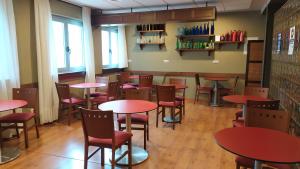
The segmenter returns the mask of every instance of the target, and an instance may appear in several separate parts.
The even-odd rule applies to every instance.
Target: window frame
[[[118,64],[112,64],[112,51],[111,53],[112,48],[111,43],[112,45],[111,40],[111,33],[113,32],[117,33],[118,36],[118,27],[116,26],[102,26],[101,29],[101,45],[102,43],[102,31],[106,31],[109,32],[109,37],[108,41],[109,47],[109,56],[108,61],[109,59],[109,64],[107,65],[103,65],[103,60],[101,57],[102,61],[101,60],[103,69],[113,69],[118,68]],[[103,58],[103,54],[101,49],[101,55]]]
[[[85,72],[86,70],[85,66],[75,67],[71,67],[70,64],[71,63],[70,58],[70,52],[67,52],[67,48],[69,47],[69,39],[68,24],[72,24],[74,25],[81,26],[82,30],[82,40],[83,40],[83,23],[81,20],[73,18],[69,18],[64,16],[61,16],[53,14],[52,17],[52,22],[54,21],[63,23],[64,25],[64,39],[65,47],[64,45],[65,53],[64,52],[65,57],[64,60],[65,58],[66,67],[62,68],[58,68],[58,73],[61,74],[79,72]],[[85,62],[83,53],[82,55],[83,59],[83,63]],[[83,41],[82,41],[82,45],[83,45]],[[84,48],[84,46],[81,47]]]

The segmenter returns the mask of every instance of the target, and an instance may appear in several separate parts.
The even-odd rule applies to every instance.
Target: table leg
[[[147,159],[148,157],[148,152],[142,148],[137,146],[132,146],[132,165],[136,165],[141,163]],[[128,150],[128,149],[127,145],[124,145],[116,151],[115,154],[116,159],[121,156],[124,152]],[[127,132],[131,132],[131,116],[130,114],[126,114],[126,130]],[[127,155],[125,156],[116,163],[119,165],[129,166],[128,165],[128,157]]]
[[[242,111],[243,115],[243,118],[247,117],[246,116],[247,106],[244,104],[243,103],[242,109],[243,113]]]
[[[91,109],[90,94],[90,88],[86,88],[87,101],[87,105],[88,109]]]
[[[261,169],[262,167],[262,162],[258,160],[255,160],[255,164],[254,169]]]
[[[214,81],[214,87],[213,92],[214,90],[213,102],[212,102],[211,106],[215,107],[219,106],[218,97],[218,81],[214,80],[213,83]]]

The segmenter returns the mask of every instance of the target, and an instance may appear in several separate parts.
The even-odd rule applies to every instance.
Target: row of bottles
[[[165,24],[146,24],[142,25],[137,25],[136,27],[137,31],[146,31],[161,30],[165,30]]]
[[[207,23],[202,24],[195,26],[189,28],[187,27],[178,28],[178,35],[213,35],[215,30],[213,21],[212,23],[207,22]]]
[[[227,32],[226,34],[222,34],[220,37],[220,41],[224,41],[239,42],[244,42],[246,34],[246,32],[244,31],[237,30],[239,31],[234,30],[234,31]]]
[[[177,49],[214,49],[214,42],[211,40],[210,42],[206,41],[199,40],[195,41],[196,40],[192,41],[181,41],[177,39],[176,48]]]
[[[163,36],[154,35],[151,35],[147,36],[142,36],[137,38],[137,43],[140,44],[161,44],[165,43],[165,37]]]

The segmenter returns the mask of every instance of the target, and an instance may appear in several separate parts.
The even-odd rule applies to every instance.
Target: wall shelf
[[[143,50],[144,46],[147,45],[158,45],[160,50],[162,49],[165,44],[166,43],[138,43],[138,45],[139,45],[141,50]]]
[[[149,30],[147,31],[137,31],[140,35],[141,36],[142,36],[146,33],[159,33],[160,38],[161,36],[165,31],[166,30]]]
[[[231,41],[218,41],[214,43],[217,44],[219,49],[221,49],[222,46],[228,44],[236,44],[237,45],[237,49],[239,49],[242,44],[244,44],[244,42],[236,41],[235,42]]]
[[[179,51],[180,56],[182,56],[182,53],[185,52],[208,52],[209,57],[211,55],[211,51],[212,52],[216,50],[214,48],[206,49],[202,49],[188,48],[180,48],[182,49],[176,49],[178,53]]]
[[[214,35],[177,35],[176,37],[180,39],[181,41],[185,39],[193,39],[208,38],[212,38],[216,36]]]

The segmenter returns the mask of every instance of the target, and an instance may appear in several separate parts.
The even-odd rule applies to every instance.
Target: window
[[[83,52],[83,33],[82,22],[78,20],[57,16],[53,16],[53,29],[55,45],[55,53],[57,57],[57,61],[58,71],[60,73],[74,72],[85,71]]]
[[[104,68],[117,68],[118,66],[118,28],[116,27],[102,27],[101,35],[102,39],[102,64]]]

